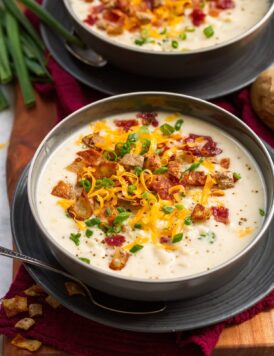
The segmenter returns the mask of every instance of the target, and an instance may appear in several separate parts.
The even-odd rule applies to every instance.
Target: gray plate
[[[37,283],[41,284],[47,292],[51,294],[70,310],[91,320],[116,328],[140,332],[160,333],[189,330],[206,326],[216,323],[231,317],[250,307],[269,293],[274,287],[274,241],[273,237],[274,229],[274,221],[267,234],[258,248],[254,256],[233,281],[221,288],[204,296],[181,301],[167,303],[167,308],[164,312],[151,316],[125,316],[99,309],[89,303],[88,299],[81,296],[69,297],[65,294],[64,285],[65,279],[59,275],[33,267],[27,267],[28,271]],[[32,216],[27,197],[27,185],[28,166],[23,173],[17,187],[11,211],[11,223],[13,236],[18,250],[23,253],[49,263],[57,267],[61,268],[46,245]],[[127,301],[98,293],[97,298],[109,298],[122,307]],[[130,302],[135,303],[137,310],[140,302]]]
[[[64,69],[81,82],[104,93],[111,95],[137,91],[167,91],[199,97],[205,99],[213,99],[230,93],[244,87],[252,82],[257,76],[261,72],[272,64],[274,59],[274,43],[273,39],[274,29],[274,18],[265,35],[264,41],[256,43],[251,50],[247,51],[246,55],[233,63],[224,71],[213,76],[207,77],[201,77],[194,79],[180,79],[176,80],[158,79],[134,75],[122,71],[109,65],[103,68],[92,68],[79,61],[69,54],[65,48],[64,42],[49,29],[42,25],[42,35],[47,47],[55,59]],[[71,30],[70,20],[62,1],[50,0],[45,0],[44,5],[48,11],[52,13],[60,23]]]

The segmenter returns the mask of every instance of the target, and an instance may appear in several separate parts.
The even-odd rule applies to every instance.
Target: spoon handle
[[[77,279],[67,273],[55,268],[48,264],[32,257],[28,256],[27,256],[16,251],[11,250],[4,247],[0,246],[0,255],[1,255],[15,259],[19,260],[28,264],[29,264],[43,268],[56,273],[61,274],[66,277],[75,280]]]

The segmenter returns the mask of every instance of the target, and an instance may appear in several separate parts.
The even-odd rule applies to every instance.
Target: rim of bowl
[[[56,129],[63,125],[74,117],[94,106],[121,98],[136,96],[146,96],[155,95],[181,98],[200,103],[216,111],[216,110],[228,116],[242,126],[248,133],[263,152],[267,158],[272,169],[272,175],[274,178],[274,166],[271,158],[265,146],[259,137],[243,122],[239,118],[214,104],[201,99],[185,95],[168,92],[146,91],[144,92],[135,92],[118,95],[102,99],[87,105],[79,109],[68,116],[55,126],[45,137],[37,149],[32,159],[28,175],[27,188],[28,199],[33,216],[44,236],[52,242],[58,250],[87,270],[92,270],[98,273],[123,280],[140,283],[155,284],[180,282],[197,279],[206,276],[208,276],[228,266],[239,259],[250,251],[259,241],[265,233],[271,223],[274,212],[274,200],[272,197],[272,204],[270,207],[269,212],[260,229],[251,242],[240,252],[226,261],[220,264],[208,271],[201,272],[181,277],[165,278],[157,280],[153,280],[135,277],[129,277],[122,275],[118,275],[111,271],[92,265],[88,265],[80,260],[67,250],[62,248],[62,247],[47,230],[40,218],[38,211],[34,206],[33,201],[37,202],[37,196],[32,197],[30,189],[32,182],[32,172],[38,155],[43,148],[44,144]]]
[[[69,0],[63,0],[66,8],[69,13],[78,24],[86,30],[99,39],[111,45],[115,45],[116,47],[129,50],[133,52],[145,53],[146,54],[166,56],[169,55],[175,56],[182,55],[187,55],[204,53],[213,51],[230,45],[250,35],[267,22],[269,18],[273,15],[274,11],[274,0],[270,5],[269,9],[261,19],[253,26],[244,32],[233,38],[229,40],[220,43],[220,44],[207,47],[201,49],[197,49],[184,52],[168,51],[163,52],[159,51],[155,51],[146,49],[142,49],[137,47],[126,45],[117,41],[112,41],[112,39],[100,34],[95,31],[89,26],[79,19],[72,8]]]

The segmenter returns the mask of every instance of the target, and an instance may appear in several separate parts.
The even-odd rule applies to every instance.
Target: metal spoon
[[[121,299],[111,296],[105,297],[105,301],[110,303],[110,306],[101,303],[96,300],[88,287],[81,281],[77,278],[44,262],[34,258],[6,248],[0,246],[0,255],[16,259],[29,264],[54,272],[74,281],[80,285],[85,291],[91,302],[98,307],[106,310],[122,314],[133,315],[147,315],[159,313],[166,309],[166,305],[162,303],[138,302],[124,300],[123,299],[121,304]],[[122,309],[113,307],[116,301],[124,306],[129,306],[129,309]],[[142,310],[131,310],[132,307],[137,308]]]
[[[107,61],[100,55],[90,48],[86,46],[82,48],[76,45],[66,42],[65,41],[65,46],[69,53],[82,62],[90,66],[99,68],[104,67],[107,63]],[[76,36],[75,32],[76,31],[72,30],[72,34]]]

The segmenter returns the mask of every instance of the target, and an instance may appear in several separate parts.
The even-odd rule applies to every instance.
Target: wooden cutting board
[[[16,105],[14,125],[10,140],[7,163],[7,184],[9,200],[11,201],[17,181],[25,165],[28,163],[37,147],[45,135],[56,124],[56,110],[54,100],[47,100],[37,95],[37,103],[36,107],[30,110],[25,109],[19,90],[17,88],[16,93]],[[213,352],[213,356],[274,356],[274,310],[260,314],[251,320],[244,323],[239,326],[227,328],[222,334],[215,351]],[[30,352],[19,350],[12,345],[9,338],[5,338],[4,343],[3,356],[19,356],[30,355]],[[40,355],[67,355],[58,351],[44,345],[37,354]],[[14,275],[18,269],[18,263],[14,263]]]

